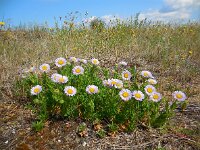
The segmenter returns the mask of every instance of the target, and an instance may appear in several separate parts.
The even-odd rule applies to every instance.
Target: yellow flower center
[[[123,87],[122,86],[122,84],[120,83],[116,83],[116,86],[119,88]]]
[[[153,97],[153,99],[159,99],[159,95],[158,94],[154,94]]]
[[[64,63],[64,60],[60,59],[59,61],[58,59],[58,64],[61,65],[65,64]]]
[[[72,89],[68,89],[67,92],[69,94],[73,94],[73,90]]]
[[[59,82],[63,83],[64,82],[64,78],[62,77],[60,77],[59,80]]]
[[[137,93],[135,95],[136,98],[141,98],[141,94]]]
[[[4,26],[6,24],[4,22],[0,22],[0,26]]]
[[[146,72],[144,72],[144,76],[147,77],[148,77],[148,73]]]
[[[94,64],[97,64],[97,60],[95,58],[93,61]]]
[[[56,74],[53,78],[55,81],[57,78]]]
[[[116,81],[112,81],[111,83],[112,85],[116,85],[117,84]]]
[[[183,98],[183,95],[179,93],[175,95],[177,96],[176,97],[179,99]]]
[[[153,91],[153,89],[149,87],[148,89],[147,87],[147,92],[150,93],[154,92]]]
[[[79,69],[78,67],[75,71],[76,73],[80,73],[81,71],[80,67]]]
[[[95,89],[91,87],[90,89],[89,87],[89,91],[92,93],[96,92],[95,91]]]
[[[73,57],[72,60],[73,61],[75,62],[76,60],[77,59]]]
[[[43,67],[42,65],[42,70],[46,71],[48,68],[45,64]]]
[[[152,79],[148,81],[152,84],[156,83],[154,81],[154,80],[153,81]]]
[[[129,76],[128,72],[127,74],[126,72],[124,75],[125,78],[128,78]]]
[[[126,98],[127,97],[129,96],[129,93],[127,92],[125,92],[121,95]]]
[[[39,88],[35,88],[34,91],[34,93],[37,93],[41,90]]]

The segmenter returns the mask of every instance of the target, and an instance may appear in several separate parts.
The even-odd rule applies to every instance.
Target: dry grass
[[[199,42],[200,38],[200,25],[197,23],[179,26],[161,25],[160,24],[137,27],[134,26],[129,23],[123,23],[111,28],[105,29],[100,32],[82,28],[73,28],[70,30],[58,29],[52,32],[48,29],[36,27],[28,30],[20,29],[13,31],[8,30],[6,31],[0,31],[0,58],[1,64],[0,69],[1,73],[0,84],[4,86],[6,82],[14,79],[14,78],[21,68],[28,67],[35,65],[37,66],[43,62],[54,60],[57,57],[62,55],[82,57],[91,58],[89,57],[94,57],[105,60],[116,61],[114,63],[119,60],[124,59],[130,62],[134,63],[142,58],[149,63],[153,62],[159,65],[161,70],[170,70],[171,74],[179,75],[182,78],[186,79],[199,73],[200,63],[199,54],[200,50],[200,46]]]

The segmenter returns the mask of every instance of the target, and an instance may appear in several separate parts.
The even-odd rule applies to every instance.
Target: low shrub
[[[117,130],[122,126],[124,130],[131,131],[135,129],[138,124],[144,124],[148,126],[157,127],[163,126],[172,115],[178,103],[185,104],[186,95],[180,91],[176,91],[172,94],[175,100],[168,100],[161,95],[157,90],[157,81],[150,71],[145,71],[137,72],[136,67],[128,68],[128,67],[126,62],[121,62],[111,71],[107,68],[100,67],[100,62],[96,59],[88,60],[82,59],[78,59],[74,57],[70,57],[68,61],[66,58],[58,58],[55,60],[55,64],[42,64],[39,68],[39,72],[32,68],[26,76],[22,80],[21,85],[28,92],[27,94],[31,97],[32,103],[37,113],[37,122],[33,124],[37,131],[43,127],[42,123],[51,117],[58,116],[68,119],[75,119],[80,118],[84,120],[92,122],[96,120],[105,121],[109,128],[109,130],[113,132]],[[99,132],[100,136],[103,132]]]

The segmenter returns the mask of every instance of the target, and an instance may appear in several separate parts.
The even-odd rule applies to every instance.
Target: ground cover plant
[[[27,95],[31,95],[33,102],[40,107],[36,110],[38,113],[38,121],[32,124],[36,130],[40,130],[43,123],[51,116],[59,115],[68,119],[75,119],[79,118],[92,121],[99,120],[99,122],[105,120],[109,124],[115,124],[117,130],[118,126],[124,126],[124,129],[129,130],[133,130],[139,122],[156,127],[162,127],[172,115],[173,111],[177,106],[177,101],[182,102],[186,100],[186,95],[180,91],[176,91],[171,95],[178,101],[166,100],[156,89],[157,82],[150,71],[143,71],[139,74],[136,70],[136,67],[130,68],[130,71],[126,69],[127,63],[125,62],[121,62],[114,67],[113,74],[106,68],[99,67],[99,60],[94,58],[88,61],[88,60],[71,57],[70,58],[68,63],[65,58],[61,57],[55,60],[55,64],[51,66],[55,69],[54,73],[50,75],[49,71],[53,71],[48,63],[42,64],[40,67],[40,74],[35,73],[35,68],[32,68],[31,73],[24,78],[19,85],[23,86],[24,89],[27,89]],[[184,103],[180,105],[186,105]]]
[[[136,20],[119,21],[112,26],[95,25],[91,28],[83,25],[78,26],[69,20],[61,20],[65,26],[52,28],[47,26],[19,27],[15,29],[6,28],[7,23],[1,24],[0,39],[0,71],[1,105],[0,109],[1,115],[1,137],[0,149],[32,148],[37,149],[81,149],[112,149],[121,147],[125,149],[156,149],[160,148],[167,149],[198,149],[199,145],[199,79],[199,52],[200,28],[199,23],[175,24],[168,24],[145,22]],[[145,88],[148,84],[153,86],[159,94],[157,96],[161,98],[158,102],[154,102],[152,97],[146,93]],[[174,98],[175,91],[182,91],[182,97],[188,96],[186,101],[180,102]],[[148,70],[151,74],[148,78],[143,77],[141,73]],[[92,64],[92,58],[98,58],[99,65]],[[111,81],[118,82],[123,88],[112,85]],[[66,61],[65,65],[58,66],[60,60]],[[131,78],[124,81],[122,74]],[[141,95],[140,100],[135,94]],[[89,93],[94,90],[94,94]],[[76,71],[80,72],[79,76]]]

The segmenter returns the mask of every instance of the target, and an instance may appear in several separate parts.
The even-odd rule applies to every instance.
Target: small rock
[[[61,141],[62,140],[58,140],[59,144]]]
[[[83,145],[84,147],[88,144],[84,141],[82,145]]]
[[[12,132],[14,135],[16,133],[15,129],[13,129]]]
[[[8,140],[4,142],[6,143],[4,144],[8,144]]]

